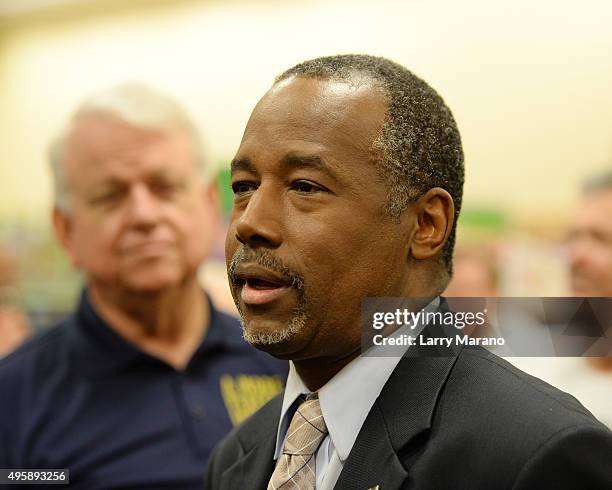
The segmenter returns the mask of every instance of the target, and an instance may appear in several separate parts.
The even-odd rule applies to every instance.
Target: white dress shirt
[[[402,349],[401,353],[396,350],[393,357],[385,356],[384,346],[376,346],[369,350],[367,356],[360,355],[349,363],[323,386],[318,392],[322,414],[328,429],[328,434],[321,444],[316,454],[316,490],[333,490],[339,476],[365,420],[373,405],[407,348]],[[290,361],[290,368],[284,395],[276,441],[275,460],[281,455],[292,413],[288,413],[300,395],[307,395],[311,393],[302,380],[296,370],[294,364]],[[437,308],[439,304],[439,297],[424,308],[426,311]],[[407,328],[403,327],[391,335],[392,337],[406,333]],[[420,325],[410,332],[414,335],[420,333],[424,325]]]

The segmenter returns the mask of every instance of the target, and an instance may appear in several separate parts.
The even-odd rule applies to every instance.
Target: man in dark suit
[[[461,201],[464,171],[460,136],[450,110],[431,87],[398,64],[371,56],[351,55],[320,58],[302,63],[280,75],[252,113],[232,167],[234,207],[226,244],[229,280],[242,318],[245,338],[258,348],[292,362],[286,390],[228,436],[216,449],[209,466],[207,489],[278,489],[443,489],[612,488],[612,434],[574,399],[525,374],[481,348],[464,349],[455,357],[415,357],[411,347],[403,357],[360,356],[360,312],[363,297],[435,297],[425,308],[443,308],[441,293],[450,279],[455,227]]]

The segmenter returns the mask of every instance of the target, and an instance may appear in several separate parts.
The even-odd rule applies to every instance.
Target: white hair
[[[106,114],[115,116],[135,127],[159,130],[184,129],[190,138],[194,157],[198,171],[203,177],[207,177],[206,172],[208,168],[200,135],[195,125],[183,107],[174,99],[140,83],[125,83],[114,87],[101,91],[90,96],[79,105],[65,127],[59,134],[52,143],[49,150],[49,159],[52,172],[54,191],[54,203],[57,208],[65,212],[70,212],[70,197],[63,160],[64,156],[66,139],[78,119],[85,115],[98,114]]]

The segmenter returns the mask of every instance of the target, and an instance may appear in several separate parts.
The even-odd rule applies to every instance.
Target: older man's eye
[[[110,191],[97,195],[93,196],[89,199],[89,203],[93,205],[108,205],[114,203],[118,201],[122,198],[123,193],[119,190]]]
[[[175,195],[180,190],[182,186],[177,183],[161,181],[151,184],[150,189],[154,194],[163,198],[169,198]]]

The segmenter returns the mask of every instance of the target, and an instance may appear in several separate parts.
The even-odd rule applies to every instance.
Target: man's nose
[[[132,226],[143,228],[149,228],[156,225],[160,218],[161,209],[160,204],[155,196],[145,185],[137,184],[130,189],[130,193],[128,201],[128,218]]]
[[[281,211],[278,196],[261,185],[250,197],[245,209],[237,220],[236,227],[236,239],[240,242],[253,248],[261,247],[270,248],[276,248],[280,245],[282,240],[281,233],[281,225],[279,220]]]
[[[592,251],[588,240],[583,237],[573,239],[567,245],[566,253],[571,271],[575,271],[584,267],[588,264]]]

